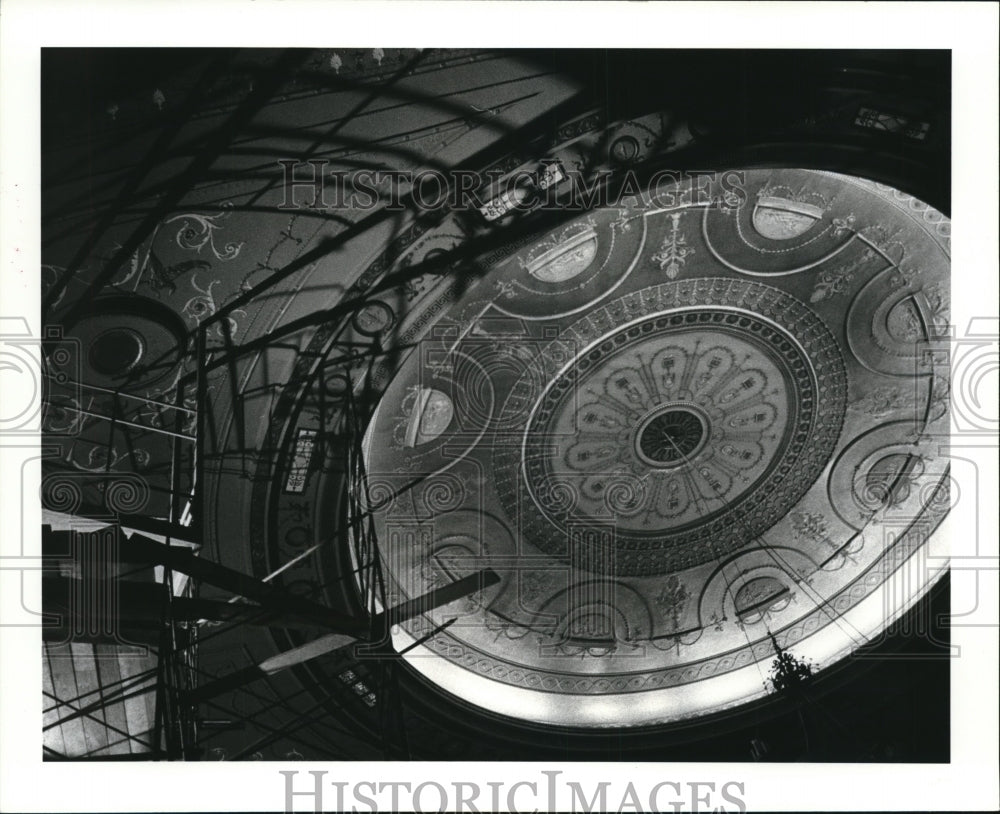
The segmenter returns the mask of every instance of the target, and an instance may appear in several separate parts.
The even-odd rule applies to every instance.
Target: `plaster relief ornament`
[[[737,615],[745,623],[752,623],[760,621],[769,613],[775,613],[784,609],[793,600],[793,593],[778,579],[768,576],[751,578],[739,588],[734,597],[734,602]]]
[[[752,216],[752,223],[759,234],[769,239],[779,241],[789,240],[803,235],[820,221],[828,208],[828,204],[822,195],[808,191],[804,188],[794,192],[788,187],[767,185],[758,194]]]
[[[675,279],[679,274],[688,257],[695,253],[695,249],[687,245],[687,238],[679,231],[683,212],[670,213],[670,231],[663,241],[658,252],[653,255],[652,259],[666,275],[668,279]]]
[[[406,397],[400,405],[404,417],[397,425],[396,438],[403,447],[416,447],[434,440],[444,433],[453,420],[454,408],[452,400],[443,392],[429,388],[416,387],[409,390]]]
[[[552,283],[562,282],[573,278],[585,271],[592,263],[597,253],[598,241],[593,222],[589,220],[569,227],[553,239],[539,243],[523,258],[519,259],[520,265],[533,277],[543,282]]]
[[[758,198],[753,215],[753,225],[761,235],[773,240],[788,240],[799,236],[810,230],[823,215],[821,208],[806,204],[801,204],[785,199],[773,197]]]

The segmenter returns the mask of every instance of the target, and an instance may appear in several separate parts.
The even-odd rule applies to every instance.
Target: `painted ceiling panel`
[[[641,205],[589,213],[493,265],[484,277],[429,325],[422,338],[392,375],[367,438],[367,471],[393,604],[488,566],[503,576],[501,584],[405,624],[396,641],[402,648],[454,616],[459,620],[415,652],[411,665],[456,695],[504,714],[576,726],[648,724],[713,712],[765,692],[760,662],[772,653],[771,633],[781,646],[803,645],[822,667],[878,632],[847,618],[893,579],[902,561],[924,551],[948,507],[948,464],[937,449],[947,424],[948,369],[938,355],[949,304],[948,220],[897,191],[843,176],[799,170],[745,171],[741,192],[717,206],[688,203],[666,209]],[[926,589],[930,574],[895,599],[904,608]]]

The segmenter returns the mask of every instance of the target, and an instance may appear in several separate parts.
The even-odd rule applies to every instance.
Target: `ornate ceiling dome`
[[[677,186],[666,209],[633,197],[629,205],[590,212],[535,241],[491,254],[485,274],[460,292],[448,288],[408,315],[400,336],[420,337],[402,362],[380,370],[384,392],[365,439],[369,487],[392,605],[489,566],[502,577],[498,584],[405,623],[396,633],[400,649],[452,618],[456,621],[407,655],[412,667],[445,690],[497,713],[538,722],[588,727],[660,723],[718,711],[761,695],[774,640],[825,667],[877,634],[931,585],[944,562],[925,559],[941,539],[936,530],[948,510],[948,466],[937,445],[947,431],[948,359],[936,352],[948,318],[949,222],[940,213],[893,189],[845,176],[802,170],[751,170],[736,189]],[[393,310],[374,304],[372,319]]]

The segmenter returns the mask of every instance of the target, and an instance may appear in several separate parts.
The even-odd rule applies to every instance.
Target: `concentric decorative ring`
[[[581,349],[561,371],[547,371],[548,386],[541,392],[524,377],[512,388],[507,404],[521,408],[528,398],[536,404],[517,445],[495,437],[494,469],[498,495],[527,538],[543,551],[593,571],[627,575],[660,575],[717,559],[747,544],[781,518],[819,476],[837,442],[845,408],[847,374],[831,333],[806,305],[775,288],[739,281],[700,280],[699,285],[671,283],[640,291],[614,302],[569,328]],[[597,525],[610,529],[613,551],[583,549],[574,529]],[[626,512],[608,510],[607,495],[619,493],[626,480],[634,497]],[[639,304],[657,306],[652,315],[629,320]],[[569,488],[580,496],[573,506],[554,497]]]

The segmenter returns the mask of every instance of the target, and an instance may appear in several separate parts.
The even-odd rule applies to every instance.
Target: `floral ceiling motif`
[[[651,305],[657,316],[608,331],[598,343],[587,344],[589,322],[603,312],[629,314],[628,306],[613,301],[565,331],[585,349],[544,394],[532,390],[537,378],[531,376],[514,386],[510,398],[516,406],[525,398],[538,401],[522,448],[495,439],[494,461],[498,493],[509,515],[518,513],[526,536],[549,554],[565,551],[565,523],[611,522],[616,530],[615,573],[661,573],[721,556],[791,507],[820,471],[839,434],[846,394],[845,375],[831,335],[796,301],[767,286],[707,277],[698,284],[665,284],[628,295]],[[805,351],[779,323],[761,320],[744,306],[748,297],[790,326],[809,328]],[[518,498],[505,485],[519,480],[510,469],[524,469]],[[670,442],[671,421],[688,430]],[[667,431],[668,451],[656,450]],[[608,328],[615,320],[608,315],[601,323]]]

